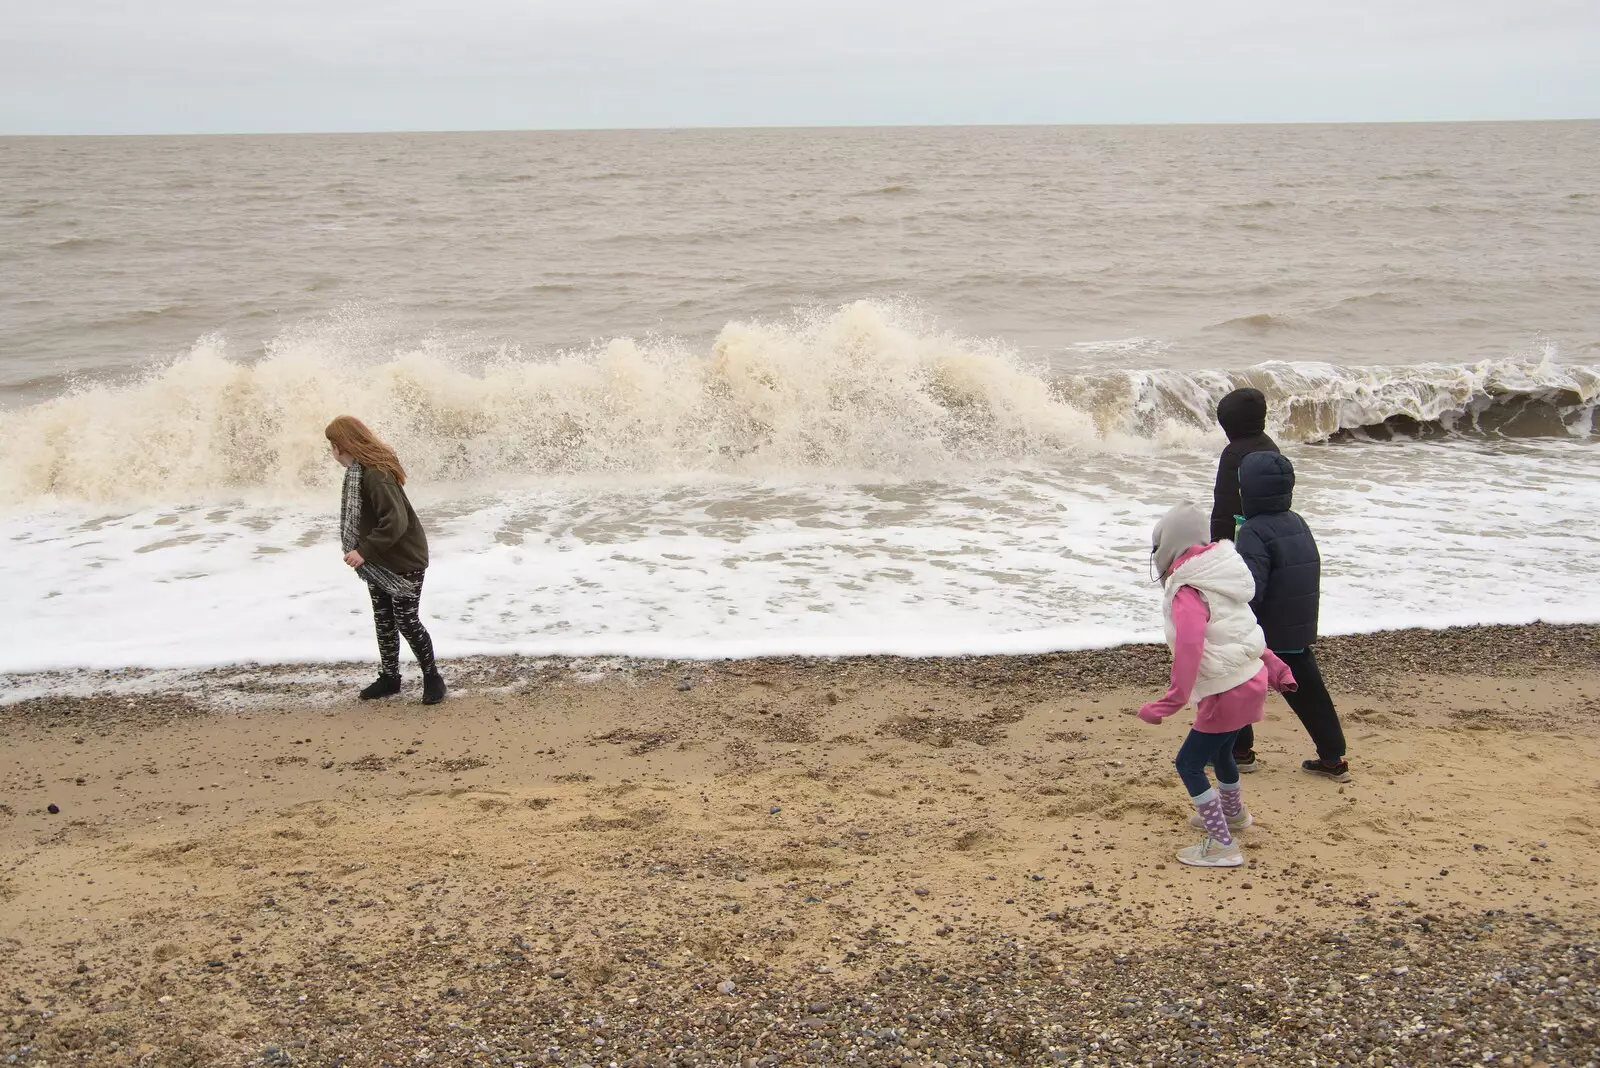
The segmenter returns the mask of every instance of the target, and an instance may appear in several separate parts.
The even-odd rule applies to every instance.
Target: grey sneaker
[[[1176,857],[1181,863],[1192,866],[1213,867],[1229,867],[1240,866],[1245,862],[1240,845],[1235,841],[1224,846],[1208,836],[1196,845],[1178,851]]]

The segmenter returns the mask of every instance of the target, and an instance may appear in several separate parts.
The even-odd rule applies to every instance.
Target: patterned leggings
[[[369,583],[369,588],[383,673],[392,676],[399,675],[399,635],[403,634],[424,674],[432,674],[436,669],[431,637],[419,619],[420,597],[425,571],[421,570],[403,575],[417,585],[417,598],[396,598]]]

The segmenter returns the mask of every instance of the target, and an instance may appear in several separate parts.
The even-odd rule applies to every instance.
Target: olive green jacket
[[[425,569],[429,563],[429,550],[426,534],[403,489],[389,473],[364,465],[361,476],[361,506],[358,551],[366,562],[378,565],[402,575]]]

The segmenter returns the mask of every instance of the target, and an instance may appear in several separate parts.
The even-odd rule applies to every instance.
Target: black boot
[[[438,672],[434,671],[425,675],[422,703],[426,705],[438,704],[444,700],[447,690],[446,684]]]
[[[400,692],[401,684],[399,675],[381,674],[374,682],[359,692],[360,700],[372,700],[392,696]]]

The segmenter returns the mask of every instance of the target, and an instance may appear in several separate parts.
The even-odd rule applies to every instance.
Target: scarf
[[[346,554],[359,546],[359,527],[362,507],[361,496],[361,477],[364,469],[359,462],[353,461],[346,470],[343,484],[340,520],[340,538],[342,549]],[[355,569],[358,576],[371,585],[396,598],[413,599],[419,595],[416,584],[389,569],[367,561]]]

